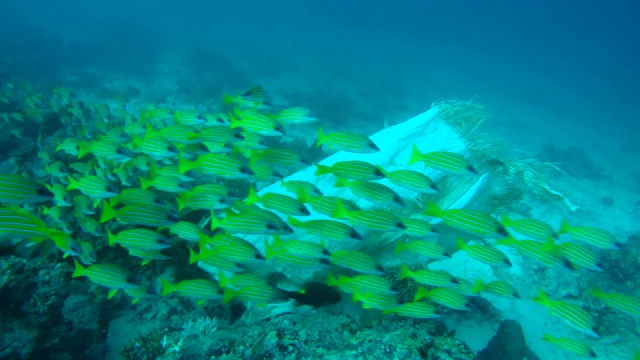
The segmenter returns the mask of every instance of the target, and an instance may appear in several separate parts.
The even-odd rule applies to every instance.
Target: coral
[[[211,334],[217,330],[218,326],[218,320],[215,318],[204,317],[200,317],[195,321],[190,320],[182,325],[182,335],[186,338],[192,336],[205,336]]]
[[[400,273],[400,268],[396,267],[395,269],[386,269],[385,276],[392,284],[393,288],[398,293],[397,297],[399,303],[404,303],[413,301],[414,296],[419,286],[419,285],[414,279],[410,278],[400,279],[399,275]],[[417,271],[428,267],[425,265],[412,265],[407,267],[409,267],[411,271]]]
[[[258,359],[387,359],[391,358],[414,359],[473,359],[473,354],[467,346],[453,338],[454,333],[439,321],[383,316],[375,312],[358,310],[358,321],[349,316],[319,310],[312,313],[286,314],[250,324],[240,322],[230,327],[223,327],[195,337],[185,334],[185,330],[165,331],[158,329],[138,336],[122,347],[121,356],[125,359],[151,359],[154,355],[157,359],[196,358],[239,359],[247,358]],[[196,320],[185,326],[198,328]],[[308,321],[311,315],[314,321]]]
[[[156,359],[165,353],[165,350],[162,345],[165,336],[159,328],[156,328],[148,332],[140,334],[135,338],[124,344],[120,350],[120,356],[125,360]]]
[[[12,337],[3,340],[1,352],[13,356],[20,353],[20,358],[25,358],[60,352],[62,339],[70,332],[70,324],[64,320],[61,310],[63,302],[69,292],[70,269],[65,263],[54,264],[44,261],[28,260],[9,255],[0,258],[0,300],[2,304],[0,315],[2,322],[11,328]]]
[[[438,336],[429,339],[423,348],[419,349],[423,359],[432,360],[457,360],[472,359],[474,358],[473,353],[465,344],[451,337]]]

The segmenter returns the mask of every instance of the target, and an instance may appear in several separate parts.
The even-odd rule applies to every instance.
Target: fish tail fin
[[[117,238],[112,232],[107,229],[108,243],[109,246],[113,246],[116,244]]]
[[[109,202],[104,202],[102,210],[100,217],[100,224],[104,223],[113,219],[117,216],[117,212],[116,211]]]
[[[319,127],[318,130],[318,138],[316,143],[316,147],[318,148],[322,146],[326,141],[326,136],[323,131],[321,127]]]
[[[496,244],[498,245],[513,246],[517,244],[517,240],[511,235],[508,236],[497,240],[496,239]]]
[[[481,292],[484,288],[485,286],[484,282],[480,279],[478,279],[473,285],[471,291],[473,294],[477,294]]]
[[[569,233],[572,229],[572,227],[564,218],[561,223],[560,229],[557,231],[558,235]]]
[[[382,313],[386,315],[393,314],[398,311],[397,310],[396,308],[390,308],[392,309],[387,309],[382,311]]]
[[[334,186],[336,188],[342,188],[349,187],[350,183],[351,182],[347,179],[341,178],[337,178],[335,183]]]
[[[353,302],[357,302],[366,300],[366,299],[357,289],[354,289],[354,290],[352,298]]]
[[[153,138],[157,133],[155,129],[149,124],[148,123],[145,127],[145,133],[144,138],[149,139],[149,138]],[[178,111],[175,111],[174,116],[175,120],[178,122],[179,122]]]
[[[141,145],[143,141],[138,135],[133,135],[131,141],[131,146],[132,150],[134,150],[138,149]]]
[[[153,182],[151,180],[143,178],[140,178],[141,186],[140,184],[141,189],[147,189],[152,186]]]
[[[539,289],[537,296],[533,299],[536,302],[546,307],[548,307],[551,303],[551,301],[546,294],[542,289]]]
[[[229,288],[224,288],[223,295],[223,303],[226,304],[230,302],[237,294],[236,291]]]
[[[601,290],[597,288],[593,288],[589,290],[589,294],[594,297],[601,299],[605,297],[606,297],[607,294]]]
[[[298,190],[297,198],[299,202],[303,203],[307,203],[311,200],[311,196],[305,190],[302,186]]]
[[[423,156],[418,147],[417,144],[414,143],[413,145],[411,154],[408,165],[412,165],[422,160]]]
[[[223,106],[226,105],[228,105],[234,103],[236,100],[237,99],[227,94],[225,94],[224,93],[222,102]]]
[[[429,201],[427,204],[426,209],[424,212],[425,215],[435,217],[440,217],[443,211],[435,202]]]
[[[194,251],[193,248],[189,248],[189,264],[193,264],[199,261],[200,257],[199,254]]]
[[[214,237],[211,237],[202,232],[199,232],[198,235],[199,239],[198,244],[201,249],[206,247],[209,244],[213,243],[213,241]]]
[[[215,217],[215,216],[212,211],[211,220],[211,232],[212,230],[215,234],[216,228],[217,230],[220,226],[220,222],[219,219]]]
[[[287,218],[287,222],[291,225],[297,227],[302,227],[304,224],[304,222],[290,216],[288,217]]]
[[[110,289],[108,293],[108,294],[107,298],[110,299],[114,296],[115,296],[118,291],[118,289]]]
[[[254,164],[262,158],[262,154],[258,151],[254,149],[252,150],[250,150],[249,161],[249,165],[253,165]]]
[[[458,237],[456,241],[455,247],[460,250],[464,250],[466,249],[468,245],[466,244],[462,238]]]
[[[348,217],[348,213],[344,205],[342,200],[337,200],[336,205],[334,213],[332,214],[334,218],[339,219],[344,219]]]
[[[242,124],[240,119],[236,116],[238,115],[237,109],[235,110],[233,114],[229,114],[230,125],[229,125],[231,129],[242,128]]]
[[[178,212],[182,211],[185,207],[188,200],[188,199],[185,192],[181,193],[177,196],[176,200],[178,211]]]
[[[414,296],[414,297],[413,301],[415,302],[419,301],[424,298],[429,296],[429,291],[424,288],[422,286],[418,288]]]
[[[551,237],[549,237],[544,243],[542,247],[540,248],[544,251],[549,253],[553,252],[557,250],[557,246],[553,238]]]
[[[330,273],[329,273],[327,277],[327,282],[326,282],[328,286],[338,286],[340,283],[338,279]]]
[[[193,162],[188,160],[181,155],[179,155],[178,160],[178,171],[181,175],[193,169],[197,166],[197,162]]]
[[[377,165],[375,166],[379,169],[380,173],[384,175],[384,177],[388,177],[388,175],[392,172],[385,170],[381,165]]]
[[[223,273],[220,273],[219,280],[219,286],[223,288],[224,288],[228,287],[231,281],[232,280]]]
[[[317,169],[314,175],[317,176],[328,174],[329,174],[332,172],[332,168],[329,166],[317,164],[315,164]]]
[[[281,250],[284,245],[284,242],[277,234],[273,236],[273,243],[269,244],[268,240],[265,240],[265,247],[266,245],[265,253],[265,257],[268,261],[269,260],[278,254],[279,250]]]
[[[177,286],[174,284],[168,281],[166,278],[162,277],[161,280],[161,296],[165,296],[177,290]]]
[[[402,264],[401,266],[400,279],[404,279],[410,277],[414,274],[406,264]]]
[[[88,275],[87,274],[86,269],[74,258],[75,269],[72,275],[72,278],[80,277]]]
[[[69,176],[67,176],[67,181],[68,179],[69,184],[66,189],[68,191],[78,189],[79,185],[79,182],[74,179],[73,177]]]
[[[395,254],[398,254],[408,249],[407,245],[402,241],[398,241],[395,248]]]
[[[260,202],[261,199],[260,198],[257,194],[255,189],[253,186],[249,188],[249,193],[246,199],[245,200],[245,204],[247,205],[251,205]]]
[[[78,154],[77,158],[80,159],[90,152],[91,148],[89,144],[84,142],[79,142],[78,145]]]

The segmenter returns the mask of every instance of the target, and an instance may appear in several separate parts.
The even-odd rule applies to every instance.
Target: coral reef
[[[44,261],[31,260],[9,255],[0,258],[0,300],[2,304],[0,312],[1,325],[4,335],[0,344],[0,358],[17,358],[28,359],[68,350],[58,348],[71,331],[71,323],[64,318],[61,311],[65,299],[69,294],[70,268],[64,263],[57,264]]]

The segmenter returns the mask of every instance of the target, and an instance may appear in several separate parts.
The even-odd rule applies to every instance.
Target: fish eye
[[[202,120],[206,120],[205,118],[202,114],[198,114],[197,117],[197,119]]]
[[[298,210],[302,211],[300,212],[306,215],[310,215],[311,214],[309,210],[309,209],[304,206],[303,206]]]
[[[168,220],[172,222],[179,222],[180,220],[180,219],[179,215],[174,213],[170,213],[168,216]]]
[[[254,175],[253,171],[249,168],[245,166],[243,166],[240,168],[240,172],[247,175]]]
[[[203,143],[199,143],[198,146],[199,149],[197,149],[201,152],[208,153],[209,151],[209,150],[205,144]]]
[[[42,187],[43,188],[39,188],[36,192],[37,195],[42,196],[53,197],[54,195],[53,193],[46,188]]]
[[[281,125],[276,125],[274,129],[279,132],[283,134],[286,134],[286,132],[283,126]]]
[[[159,205],[163,206],[167,204],[166,203],[163,199],[159,198],[155,197],[157,198],[154,198],[153,203]]]
[[[236,139],[241,140],[245,140],[245,137],[240,133],[235,133],[234,135],[233,133],[233,138]]]
[[[74,241],[71,245],[71,250],[76,254],[82,254],[82,250],[80,246],[75,242]]]
[[[271,223],[267,223],[266,226],[267,229],[270,230],[278,230],[278,228],[275,224]]]
[[[497,230],[497,233],[504,236],[509,236],[509,234],[505,227],[501,225],[499,225],[496,230]]]
[[[168,145],[166,149],[167,151],[177,153],[178,151],[178,149],[174,146],[176,145],[170,144],[172,145]]]

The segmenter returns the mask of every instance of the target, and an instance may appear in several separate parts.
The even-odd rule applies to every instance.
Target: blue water
[[[539,1],[270,1],[234,1],[0,0],[0,78],[9,77],[71,87],[102,96],[148,94],[155,102],[193,104],[221,98],[224,91],[239,92],[255,84],[263,84],[280,104],[301,105],[313,109],[319,117],[337,127],[362,128],[370,134],[380,129],[386,121],[399,122],[428,109],[433,101],[443,98],[475,99],[486,106],[493,115],[492,128],[530,154],[542,153],[544,144],[581,147],[604,171],[621,171],[616,177],[637,194],[640,175],[635,164],[640,160],[638,101],[640,97],[640,2],[631,0]]]
[[[97,1],[20,1],[4,0],[1,6],[0,38],[3,57],[20,59],[3,69],[33,77],[44,76],[59,79],[61,74],[81,76],[88,68],[147,79],[165,74],[158,68],[169,61],[190,70],[193,77],[216,73],[225,87],[235,89],[259,82],[318,91],[329,89],[355,89],[354,104],[344,101],[335,106],[344,108],[336,115],[363,121],[377,115],[400,119],[425,109],[434,99],[453,96],[464,98],[476,97],[491,108],[498,121],[549,124],[542,129],[553,134],[553,124],[568,128],[591,128],[584,136],[596,136],[603,131],[637,151],[638,136],[627,131],[635,122],[634,102],[640,94],[640,71],[637,66],[640,52],[640,30],[634,22],[640,6],[634,1],[530,2],[494,1],[405,1],[400,6],[391,1],[357,2],[259,1],[157,1],[153,2]],[[527,119],[526,108],[515,114],[503,104],[516,101],[551,111],[547,118]],[[223,86],[216,84],[201,87],[213,95],[219,95]],[[315,109],[329,118],[329,110]]]

